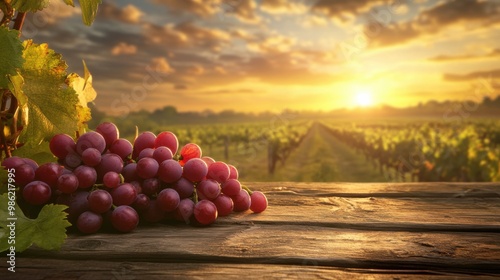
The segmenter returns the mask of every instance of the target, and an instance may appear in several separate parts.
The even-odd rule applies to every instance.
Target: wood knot
[[[83,249],[94,249],[101,246],[104,243],[100,240],[83,240],[78,243],[78,248]]]

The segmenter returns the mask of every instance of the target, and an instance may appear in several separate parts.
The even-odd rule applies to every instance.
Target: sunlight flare
[[[355,104],[360,107],[368,107],[373,105],[372,94],[373,93],[369,90],[365,89],[357,91],[357,92],[355,96]]]

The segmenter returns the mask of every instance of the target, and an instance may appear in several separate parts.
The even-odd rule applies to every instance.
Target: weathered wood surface
[[[33,248],[18,256],[16,275],[7,274],[4,268],[0,279],[182,279],[186,278],[203,279],[237,278],[248,279],[309,279],[314,278],[337,279],[362,279],[368,277],[375,279],[441,279],[500,278],[500,184],[454,184],[434,183],[391,184],[247,183],[251,188],[264,191],[268,196],[270,207],[262,214],[240,213],[219,220],[211,227],[199,228],[181,224],[173,225],[162,224],[142,227],[132,233],[123,235],[104,233],[87,236],[72,234],[60,252],[49,252]]]

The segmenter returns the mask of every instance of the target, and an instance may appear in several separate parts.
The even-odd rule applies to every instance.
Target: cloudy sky
[[[345,0],[188,0],[104,1],[91,28],[83,25],[79,9],[65,6],[62,1],[52,0],[50,8],[29,17],[24,29],[24,38],[31,38],[38,42],[46,42],[65,57],[72,71],[82,72],[81,59],[85,60],[91,72],[98,95],[95,106],[111,114],[124,114],[139,109],[154,110],[171,104],[180,111],[209,109],[215,111],[229,109],[248,112],[280,111],[286,108],[302,110],[331,110],[336,108],[385,104],[400,107],[413,105],[430,100],[478,100],[485,95],[496,97],[499,93],[496,78],[500,78],[500,1],[462,0],[441,1],[435,0]]]

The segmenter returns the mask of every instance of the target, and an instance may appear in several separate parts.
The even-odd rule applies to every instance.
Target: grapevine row
[[[196,126],[170,127],[169,129],[177,135],[180,143],[189,143],[191,142],[198,143],[206,148],[211,155],[213,147],[224,147],[224,160],[229,161],[231,157],[231,150],[243,154],[247,153],[267,151],[268,167],[268,173],[273,175],[278,161],[283,164],[293,150],[297,148],[311,127],[311,122],[304,121],[272,126],[266,123],[259,123],[237,124],[232,125],[226,124],[204,125]]]
[[[352,124],[348,125],[328,124],[327,127],[334,136],[351,146],[375,164],[388,179],[404,180],[407,174],[415,181],[500,181],[500,122],[488,121],[466,122],[460,125],[435,122],[414,123],[410,125],[393,124],[389,125]]]

